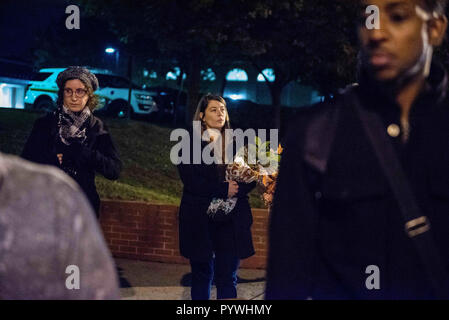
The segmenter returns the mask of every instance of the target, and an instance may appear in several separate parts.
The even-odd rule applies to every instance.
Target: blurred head
[[[60,106],[63,104],[73,112],[81,112],[86,106],[92,111],[98,106],[98,99],[94,92],[98,87],[98,81],[95,75],[87,69],[83,67],[69,67],[58,75],[56,82],[59,88],[57,105]]]
[[[202,127],[203,130],[211,128],[216,129],[223,131],[227,128],[230,128],[229,118],[226,106],[226,102],[221,96],[212,94],[209,93],[202,97],[199,102],[194,116],[194,121],[201,121]]]
[[[361,54],[363,66],[375,80],[384,82],[408,79],[421,75],[427,77],[434,48],[439,46],[443,41],[447,25],[447,20],[444,13],[446,0],[361,0],[362,6],[362,16],[366,18],[365,8],[370,5],[375,5],[379,8],[380,20],[380,29],[369,29],[364,25],[366,20],[362,19],[358,29],[358,33],[361,45]]]

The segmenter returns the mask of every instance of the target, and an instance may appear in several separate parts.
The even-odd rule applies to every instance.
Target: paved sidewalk
[[[190,265],[160,263],[122,259],[115,259],[120,276],[122,300],[190,300]],[[238,273],[238,283],[237,287],[238,295],[238,299],[249,300],[262,300],[264,296],[265,284],[265,270],[253,269],[240,269]],[[217,294],[214,286],[211,295],[211,299],[215,299]]]

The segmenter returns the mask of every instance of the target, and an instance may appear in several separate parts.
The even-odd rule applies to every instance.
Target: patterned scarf
[[[82,143],[86,140],[86,131],[89,120],[92,114],[89,108],[87,106],[80,112],[75,113],[63,105],[58,111],[58,119],[59,135],[63,144],[70,145],[72,140],[78,140]]]

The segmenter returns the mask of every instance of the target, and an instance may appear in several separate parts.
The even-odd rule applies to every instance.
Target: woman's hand
[[[228,198],[231,198],[237,194],[239,187],[237,183],[238,182],[233,181],[229,181],[228,184]]]

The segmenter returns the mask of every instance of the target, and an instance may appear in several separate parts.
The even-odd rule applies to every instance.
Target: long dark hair
[[[209,102],[214,100],[219,102],[223,104],[225,108],[226,112],[226,116],[225,123],[222,129],[221,130],[223,135],[225,129],[229,129],[231,128],[230,123],[229,116],[226,104],[226,102],[223,97],[219,95],[208,93],[201,98],[197,106],[196,111],[193,118],[193,121],[201,121],[202,129],[203,132],[206,129],[205,124],[203,120],[200,115],[200,113],[203,113],[203,118]]]
[[[231,129],[228,111],[227,109],[226,102],[223,97],[219,95],[208,93],[201,98],[197,106],[197,108],[192,121],[201,121],[201,136],[207,128],[205,123],[203,119],[209,102],[214,100],[219,102],[223,104],[225,108],[226,112],[225,123],[221,129],[222,145],[222,159],[225,163],[225,151],[231,141],[226,141],[226,137],[225,132],[226,129]],[[203,118],[200,115],[201,112],[203,114]]]

